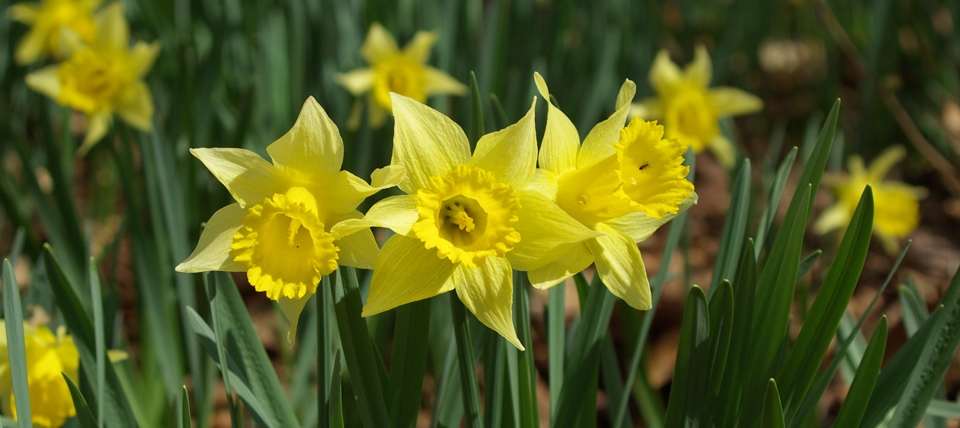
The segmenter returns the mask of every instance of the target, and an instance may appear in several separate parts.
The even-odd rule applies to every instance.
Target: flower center
[[[429,187],[418,190],[418,219],[411,229],[428,249],[437,248],[437,256],[455,263],[462,262],[473,268],[482,264],[488,256],[502,256],[511,250],[521,237],[511,225],[517,220],[516,214],[521,206],[512,186],[496,181],[493,174],[481,169],[460,165],[445,175],[431,178]]]
[[[319,220],[316,200],[310,192],[302,187],[293,187],[283,194],[276,194],[249,208],[243,220],[243,225],[234,235],[230,253],[236,262],[248,267],[247,276],[250,283],[259,291],[266,292],[270,299],[277,300],[282,296],[293,299],[298,299],[315,292],[321,277],[330,273],[337,268],[338,249],[333,243],[333,236],[325,231],[323,223]]]
[[[388,110],[392,110],[392,103],[389,93],[392,92],[412,98],[422,103],[427,99],[424,91],[425,75],[423,66],[415,61],[402,55],[397,55],[386,59],[374,66],[374,79],[373,96],[377,103]]]
[[[623,185],[617,172],[619,167],[616,155],[611,155],[606,158],[587,167],[571,170],[559,177],[558,184],[557,205],[572,217],[591,228],[600,222],[620,217],[638,210],[623,191]]]
[[[690,168],[683,165],[683,153],[686,147],[680,142],[673,139],[663,140],[663,126],[657,125],[655,121],[648,122],[635,117],[621,132],[619,141],[614,147],[620,162],[620,173],[624,192],[634,203],[638,204],[648,217],[661,218],[668,213],[677,213],[683,200],[688,197],[695,187],[685,178]]]
[[[128,73],[122,73],[123,58],[104,52],[99,52],[89,49],[85,49],[76,53],[60,67],[58,75],[61,84],[60,103],[67,105],[88,114],[110,110],[122,88],[129,83]]]
[[[679,91],[666,107],[664,122],[668,125],[669,137],[679,139],[685,144],[692,145],[696,153],[701,152],[719,133],[718,118],[704,91],[696,88],[694,89],[684,89]]]

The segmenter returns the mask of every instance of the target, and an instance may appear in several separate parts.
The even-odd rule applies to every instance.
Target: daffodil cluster
[[[65,326],[60,326],[55,334],[45,325],[35,326],[25,322],[23,326],[28,388],[32,422],[34,426],[55,428],[59,427],[76,414],[69,388],[63,377],[65,375],[78,383],[79,354],[72,338],[67,334]],[[10,367],[8,358],[5,322],[0,319],[0,384],[0,395],[16,419],[16,398],[13,394]]]
[[[535,287],[548,288],[595,263],[599,275],[610,291],[641,311],[651,307],[649,284],[637,244],[697,200],[682,157],[685,147],[680,141],[663,138],[663,127],[638,119],[623,127],[636,86],[627,80],[617,98],[616,113],[590,131],[582,146],[576,129],[559,109],[550,105],[539,170],[535,121],[536,99],[519,122],[480,138],[472,152],[466,134],[454,121],[416,99],[391,92],[389,105],[396,119],[391,165],[374,173],[372,186],[340,168],[344,148],[337,128],[313,98],[307,100],[296,124],[285,136],[267,148],[273,164],[244,149],[197,149],[191,150],[227,188],[237,202],[220,210],[208,221],[196,250],[176,269],[184,273],[214,270],[245,271],[251,285],[279,303],[294,326],[307,298],[317,291],[318,281],[342,264],[374,270],[362,316],[374,315],[405,304],[453,291],[480,321],[522,350],[512,316],[513,270],[527,271]],[[396,185],[404,194],[381,199],[362,216],[356,209],[362,200],[378,190]],[[380,251],[369,228],[388,228],[394,232]],[[550,99],[546,84],[539,75],[534,76],[543,97]]]
[[[690,146],[696,154],[708,147],[726,167],[732,167],[735,162],[735,150],[733,144],[720,133],[718,120],[723,117],[740,115],[759,111],[764,105],[759,98],[739,89],[731,87],[709,88],[712,75],[712,64],[705,47],[697,45],[693,62],[682,71],[670,58],[666,50],[661,50],[656,57],[649,73],[649,82],[657,93],[656,97],[645,99],[633,105],[631,114],[648,119],[662,119],[667,137],[679,140],[685,146]]]
[[[22,3],[12,6],[9,11],[12,17],[31,26],[31,30],[18,45],[16,59],[21,64],[33,63],[43,58],[50,57],[64,62],[42,68],[28,75],[26,79],[28,86],[63,105],[83,113],[87,118],[87,132],[78,153],[83,154],[104,137],[110,128],[114,113],[131,126],[144,131],[152,129],[154,109],[150,90],[141,78],[149,71],[159,52],[159,43],[138,42],[130,47],[129,27],[119,2],[113,3],[96,12],[101,0],[43,0],[40,4]]]
[[[883,179],[889,170],[898,162],[903,159],[906,153],[902,146],[893,146],[883,152],[866,168],[860,155],[851,156],[848,162],[848,170],[845,176],[828,177],[827,182],[832,186],[836,199],[836,203],[824,211],[813,227],[819,233],[825,233],[846,227],[851,220],[863,192],[867,185],[872,186],[874,201],[874,231],[888,253],[897,253],[900,241],[916,228],[919,222],[919,200],[926,196],[927,190],[921,187],[910,186],[902,182]]]

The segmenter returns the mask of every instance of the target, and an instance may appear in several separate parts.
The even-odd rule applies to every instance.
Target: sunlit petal
[[[176,267],[176,271],[189,273],[209,271],[228,271],[239,272],[246,271],[246,267],[233,261],[233,257],[229,254],[234,234],[242,225],[242,219],[247,213],[239,204],[235,203],[226,206],[217,211],[206,223],[196,248],[186,259]]]
[[[373,23],[370,27],[366,39],[361,47],[360,54],[369,64],[374,64],[386,57],[395,54],[399,52],[396,42],[392,35],[382,26],[378,23]]]
[[[317,178],[328,177],[338,173],[342,164],[343,156],[343,143],[338,128],[315,99],[311,96],[304,103],[296,122],[290,130],[279,139],[267,147],[267,151],[276,166],[293,176],[313,177]]]
[[[408,194],[415,194],[418,189],[428,186],[430,177],[444,175],[458,165],[466,164],[471,158],[470,148],[466,135],[460,127],[448,117],[433,109],[408,97],[392,93],[395,127],[394,146],[391,164],[404,166],[406,170],[405,176],[399,187]]]
[[[403,49],[403,54],[421,63],[425,63],[429,58],[430,52],[440,34],[435,31],[418,31]]]
[[[623,128],[630,110],[632,100],[636,91],[636,85],[628,79],[623,84],[617,98],[617,109],[610,117],[596,125],[585,138],[578,155],[577,166],[581,168],[593,164],[614,153],[614,145],[619,140],[620,132]]]
[[[435,250],[427,250],[421,240],[394,234],[385,244],[377,261],[371,282],[369,295],[361,316],[367,317],[416,301],[432,297],[451,290],[453,286],[451,279],[455,266],[447,260],[439,258]]]
[[[521,205],[517,221],[512,225],[520,234],[521,240],[506,256],[515,269],[526,271],[537,269],[547,264],[569,250],[574,245],[602,234],[590,229],[571,217],[539,192],[529,191],[520,191]]]
[[[712,88],[708,92],[708,98],[713,104],[719,117],[734,116],[752,113],[762,110],[763,106],[763,101],[758,97],[739,89],[731,87],[717,87]]]
[[[374,71],[370,68],[363,68],[344,73],[338,73],[334,76],[335,82],[344,87],[347,91],[356,96],[366,93],[372,88],[374,81]]]
[[[504,258],[490,257],[480,266],[476,268],[471,268],[461,264],[453,273],[458,296],[464,304],[477,318],[484,325],[495,331],[520,350],[525,350],[515,331],[512,313],[512,299],[513,295],[512,272],[510,264]]]
[[[416,208],[417,202],[417,195],[399,195],[386,198],[373,205],[362,219],[346,220],[334,225],[331,232],[335,237],[345,236],[365,228],[374,227],[388,228],[401,235],[409,235],[411,226],[415,223],[418,217]]]
[[[227,189],[240,206],[245,208],[249,205],[257,204],[264,199],[276,193],[282,193],[286,191],[286,180],[278,169],[257,154],[248,150],[233,148],[198,148],[190,150],[193,155],[198,158]]]
[[[425,96],[440,94],[465,95],[468,90],[467,86],[457,80],[445,72],[429,66],[424,66],[423,70],[424,74],[424,86],[423,90]]]
[[[546,83],[539,73],[535,73],[534,77],[538,90],[548,105],[548,115],[539,155],[539,163],[540,167],[558,175],[576,167],[577,157],[580,147],[580,139],[578,131],[568,117],[558,108],[551,103],[549,91]]]
[[[473,155],[468,164],[494,173],[497,180],[518,188],[534,175],[537,154],[536,139],[535,109],[536,98],[533,102],[527,113],[516,123],[502,130],[484,135],[479,140]]]
[[[629,237],[602,223],[597,226],[605,235],[586,242],[594,257],[598,274],[611,293],[622,299],[633,308],[640,310],[647,310],[651,308],[652,300],[650,287],[644,263],[635,242]]]
[[[539,289],[548,289],[558,284],[568,278],[582,271],[594,262],[594,258],[586,243],[580,243],[571,247],[559,257],[555,260],[537,269],[531,270],[527,274],[532,286]]]

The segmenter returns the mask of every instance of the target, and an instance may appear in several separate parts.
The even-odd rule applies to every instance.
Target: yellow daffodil
[[[139,42],[129,49],[129,29],[120,3],[113,3],[98,16],[96,39],[92,44],[86,44],[72,31],[64,30],[60,41],[70,55],[68,60],[60,64],[46,67],[28,75],[26,81],[31,88],[50,97],[62,105],[70,107],[84,113],[88,120],[86,136],[80,150],[81,155],[104,137],[110,126],[114,112],[133,127],[143,130],[151,130],[154,110],[150,90],[141,79],[151,67],[159,51],[159,42],[148,44]]]
[[[894,253],[898,251],[899,241],[916,228],[919,222],[919,200],[926,196],[926,190],[921,187],[910,186],[901,182],[884,180],[884,177],[893,165],[903,159],[906,150],[901,146],[894,146],[887,149],[878,156],[869,167],[865,167],[863,160],[860,156],[854,155],[848,161],[848,174],[844,177],[828,177],[828,181],[832,186],[837,199],[836,203],[823,212],[813,228],[819,233],[826,233],[833,230],[845,228],[849,224],[865,188],[868,184],[872,186],[874,201],[874,230],[887,252]]]
[[[58,328],[56,335],[44,325],[36,327],[28,323],[24,323],[24,339],[27,375],[32,420],[33,426],[48,427],[59,427],[76,414],[69,388],[61,373],[65,374],[75,382],[79,382],[78,370],[79,364],[79,354],[72,338],[67,334],[64,326]],[[0,395],[7,399],[14,417],[16,418],[15,398],[12,392],[11,374],[8,359],[4,320],[0,322],[0,334],[3,340],[0,344]]]
[[[370,230],[359,228],[346,233],[330,231],[341,220],[363,217],[356,207],[367,197],[384,188],[396,185],[402,176],[402,168],[388,167],[374,172],[372,186],[349,172],[340,170],[343,158],[343,143],[338,129],[320,105],[312,97],[307,99],[293,128],[266,149],[274,164],[248,150],[231,148],[203,148],[190,150],[229,191],[236,202],[217,211],[206,224],[196,249],[176,270],[182,272],[223,271],[246,272],[250,284],[273,300],[277,300],[291,324],[287,340],[292,340],[300,313],[310,296],[315,293],[322,276],[332,273],[340,264],[368,269],[374,268],[379,249]]]
[[[8,11],[10,18],[31,26],[30,31],[18,43],[15,54],[15,61],[21,65],[27,65],[38,61],[46,57],[52,57],[59,60],[67,56],[63,51],[60,43],[61,29],[68,28],[86,43],[95,43],[97,32],[94,20],[94,12],[103,0],[43,0],[38,3],[29,2],[19,3],[11,6]]]
[[[437,94],[448,94],[463,95],[468,90],[465,86],[444,72],[426,64],[433,46],[438,37],[436,32],[417,32],[412,40],[401,51],[392,35],[377,22],[371,26],[360,51],[361,55],[371,67],[336,75],[336,82],[356,96],[370,93],[368,106],[371,126],[378,127],[383,123],[386,112],[392,111],[392,106],[390,93],[397,93],[424,103],[427,97]],[[355,117],[351,122],[357,122]]]
[[[725,166],[732,167],[735,162],[735,150],[731,142],[720,134],[718,119],[725,117],[751,113],[761,110],[763,105],[759,98],[739,89],[730,87],[709,88],[712,72],[712,63],[704,46],[697,46],[693,62],[682,71],[670,59],[666,50],[661,50],[656,57],[650,71],[649,80],[658,97],[645,99],[633,106],[631,114],[647,119],[661,119],[665,128],[667,138],[676,138],[686,146],[691,146],[696,154],[706,148],[710,148]]]
[[[540,193],[526,188],[534,174],[536,161],[535,100],[528,113],[515,124],[480,138],[473,154],[464,131],[446,116],[408,97],[392,94],[395,131],[392,165],[403,165],[407,174],[398,186],[407,194],[387,198],[374,205],[362,220],[348,220],[334,227],[335,231],[377,226],[390,228],[396,233],[386,241],[376,265],[362,316],[371,316],[405,304],[455,290],[460,299],[482,323],[500,334],[519,349],[524,349],[515,332],[512,314],[512,268],[540,255],[599,235],[576,222]]]
[[[693,185],[685,178],[690,168],[682,165],[685,146],[675,139],[663,139],[663,127],[635,117],[627,127],[623,127],[635,90],[635,84],[628,79],[622,86],[617,99],[615,113],[592,129],[581,145],[578,131],[564,113],[553,105],[549,105],[547,122],[539,156],[539,167],[533,186],[585,227],[597,232],[596,236],[581,242],[568,245],[529,261],[518,268],[526,270],[533,286],[542,289],[549,288],[594,263],[601,279],[611,292],[636,309],[645,310],[651,308],[651,294],[645,267],[636,243],[644,240],[681,211],[697,202]],[[548,86],[537,72],[535,78],[538,89],[545,99],[549,99]]]

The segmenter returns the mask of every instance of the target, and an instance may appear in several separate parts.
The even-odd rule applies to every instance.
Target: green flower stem
[[[326,291],[331,287],[329,276],[324,276],[321,281],[320,288],[315,296],[317,324],[317,360],[318,426],[324,428],[329,426],[330,418],[329,413],[331,374],[328,369],[332,337],[329,330],[331,327],[328,316],[328,309],[331,305],[331,293]]]
[[[482,414],[480,407],[480,399],[475,368],[476,366],[471,343],[469,324],[464,305],[455,293],[449,293],[450,297],[454,333],[456,340],[459,366],[466,421],[466,427],[471,428],[478,428],[483,426]]]

